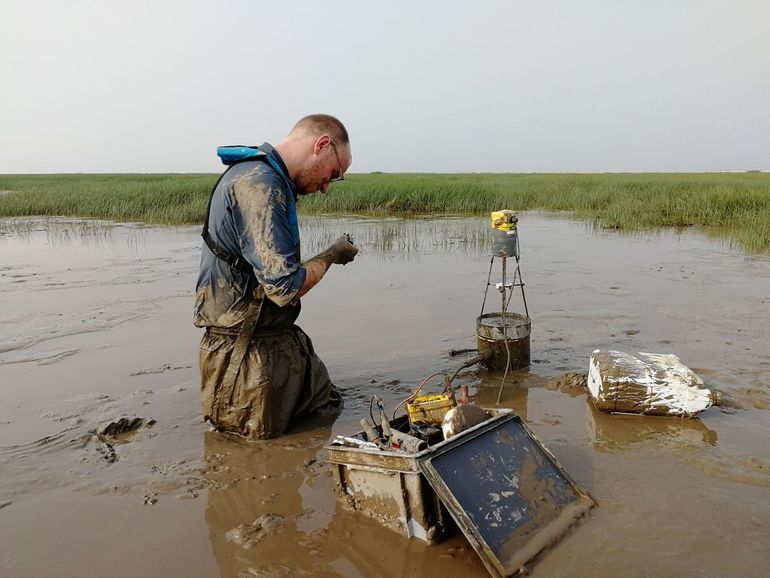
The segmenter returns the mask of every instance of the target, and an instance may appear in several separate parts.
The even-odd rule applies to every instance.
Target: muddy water
[[[393,408],[430,372],[456,369],[467,356],[450,357],[449,350],[475,347],[474,332],[490,262],[485,220],[381,221],[306,219],[302,222],[304,254],[310,255],[346,231],[362,246],[361,255],[348,267],[336,267],[305,299],[300,321],[347,398],[344,412],[335,422],[309,421],[278,441],[250,444],[209,432],[200,419],[196,369],[198,331],[190,324],[200,242],[197,229],[167,229],[73,221],[4,221],[0,226],[0,576],[423,576],[487,576],[485,569],[461,535],[434,547],[404,538],[337,504],[322,447],[333,434],[353,432],[373,393]],[[694,232],[622,236],[561,219],[523,213],[520,221],[522,268],[532,325],[532,367],[508,376],[501,403],[519,412],[577,481],[600,503],[587,522],[537,562],[531,576],[760,576],[770,567],[770,260],[765,256],[748,256]],[[556,379],[566,372],[586,372],[591,350],[601,347],[629,351],[673,352],[727,397],[728,407],[710,409],[693,420],[603,415],[593,409],[577,379]],[[156,420],[123,443],[108,446],[92,433],[102,424],[133,416]],[[460,374],[480,403],[495,404],[502,375]]]

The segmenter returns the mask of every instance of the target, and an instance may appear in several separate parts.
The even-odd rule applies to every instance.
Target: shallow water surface
[[[461,535],[433,547],[401,536],[337,502],[323,447],[335,434],[352,434],[375,393],[392,409],[432,372],[456,370],[472,353],[451,356],[449,351],[475,348],[474,331],[491,265],[487,219],[381,220],[306,218],[302,220],[303,256],[313,255],[345,232],[363,249],[353,264],[335,268],[304,299],[300,321],[345,396],[345,411],[335,420],[309,420],[278,441],[248,443],[208,431],[200,418],[197,375],[198,330],[191,323],[200,244],[198,228],[162,228],[68,220],[1,221],[0,232],[0,576],[421,576],[487,576],[486,570]],[[761,576],[770,568],[770,347],[770,259],[744,254],[694,232],[621,235],[563,219],[524,212],[520,217],[521,268],[532,325],[531,368],[507,375],[501,404],[518,412],[573,477],[600,504],[585,522],[535,563],[531,576]],[[560,386],[563,372],[586,372],[590,353],[597,348],[676,354],[726,397],[726,404],[688,420],[597,413],[581,388]],[[156,420],[126,443],[108,446],[92,433],[98,426],[133,415]],[[503,376],[470,369],[460,374],[479,404],[494,406]],[[491,282],[499,281],[500,263],[494,260]],[[485,312],[498,308],[493,288]],[[510,309],[522,312],[521,300],[514,294]]]

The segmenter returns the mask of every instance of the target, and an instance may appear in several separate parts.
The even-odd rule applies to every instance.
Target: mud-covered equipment
[[[492,247],[488,278],[476,329],[477,348],[482,359],[482,363],[488,370],[505,372],[500,389],[500,394],[508,371],[526,368],[530,363],[530,339],[531,325],[520,267],[520,257],[518,227],[518,216],[515,211],[504,209],[490,213],[492,233]],[[501,296],[501,309],[497,312],[485,313],[486,304],[495,259],[499,259],[501,264],[501,282],[493,283]],[[519,287],[524,314],[510,312],[510,302],[517,287]],[[507,278],[508,258],[514,258],[513,279]]]
[[[440,428],[445,415],[449,410],[457,405],[450,377],[444,372],[436,372],[423,380],[409,398],[403,401],[406,405],[409,426],[412,428],[412,433],[423,439],[430,439],[432,435],[431,431],[435,428]],[[428,382],[435,377],[443,377],[443,388],[440,394],[420,394]],[[393,415],[395,419],[395,410]]]
[[[503,372],[508,367],[512,369],[519,369],[530,365],[530,347],[531,319],[527,316],[510,312],[504,313],[494,312],[483,314],[477,318],[476,334],[478,352],[483,359],[483,363],[489,370]]]
[[[653,415],[690,417],[719,403],[719,396],[705,386],[702,379],[673,354],[640,353],[635,355],[613,350],[597,350],[592,353],[589,364],[588,390],[594,406],[601,411],[611,413],[633,413]]]
[[[508,576],[517,572],[558,539],[593,507],[594,502],[588,493],[576,484],[520,417],[510,410],[488,408],[489,419],[421,451],[412,453],[399,448],[383,450],[367,441],[365,431],[326,445],[340,499],[388,527],[407,536],[413,536],[429,543],[435,543],[461,529],[492,576]],[[404,431],[409,427],[407,416],[401,416],[389,422],[393,433]]]
[[[410,425],[441,425],[445,415],[450,409],[457,405],[453,397],[444,393],[440,394],[418,396],[406,404]]]
[[[518,258],[519,254],[518,233],[517,225],[518,223],[518,216],[515,211],[504,209],[506,210],[495,211],[491,213],[491,222],[493,230],[493,256],[500,257],[509,257]]]
[[[493,211],[491,214],[491,221],[493,228],[506,232],[507,232],[517,229],[518,216],[515,211],[504,209],[505,210]]]

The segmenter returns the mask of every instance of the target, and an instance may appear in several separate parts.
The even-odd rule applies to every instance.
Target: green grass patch
[[[123,221],[137,221],[159,224],[180,224],[201,222],[205,212],[208,191],[216,180],[216,176],[209,174],[93,174],[86,175],[69,174],[65,175],[0,175],[0,191],[14,191],[14,194],[0,194],[0,216],[12,217],[33,216],[70,216]]]
[[[712,227],[751,252],[770,252],[770,173],[741,173],[547,174],[350,174],[343,183],[335,184],[328,195],[315,194],[302,199],[299,210],[305,214],[333,214],[416,217],[439,214],[484,215],[497,209],[569,211],[577,218],[593,220],[598,226],[627,230],[698,226]],[[218,176],[210,174],[69,174],[65,175],[0,175],[0,191],[14,192],[0,195],[0,216],[11,217],[36,216],[70,216],[161,224],[192,224],[202,222],[210,189]]]

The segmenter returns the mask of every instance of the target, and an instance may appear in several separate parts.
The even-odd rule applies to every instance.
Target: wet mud
[[[284,438],[256,443],[209,431],[201,420],[197,357],[200,332],[191,325],[201,237],[197,228],[170,229],[72,220],[0,222],[0,576],[418,576],[426,578],[488,575],[480,560],[460,534],[434,546],[406,538],[338,501],[323,447],[333,436],[355,432],[376,393],[389,409],[405,399],[421,380],[437,370],[452,373],[476,352],[475,323],[490,265],[487,219],[399,220],[302,219],[303,254],[312,255],[348,232],[363,249],[353,264],[334,268],[304,299],[299,323],[312,339],[333,380],[344,391],[345,409],[340,416],[303,420]],[[530,368],[508,373],[500,404],[517,411],[580,486],[585,487],[599,504],[577,529],[539,558],[530,576],[763,576],[770,566],[770,258],[749,256],[695,232],[623,235],[533,213],[520,215],[521,266],[532,323]],[[694,419],[610,415],[595,411],[583,386],[589,358],[595,348],[673,353],[724,396],[724,405],[710,408]],[[494,407],[503,376],[474,368],[461,371],[455,383],[467,383],[477,404]],[[97,434],[110,423],[141,426],[114,430],[108,439]]]

